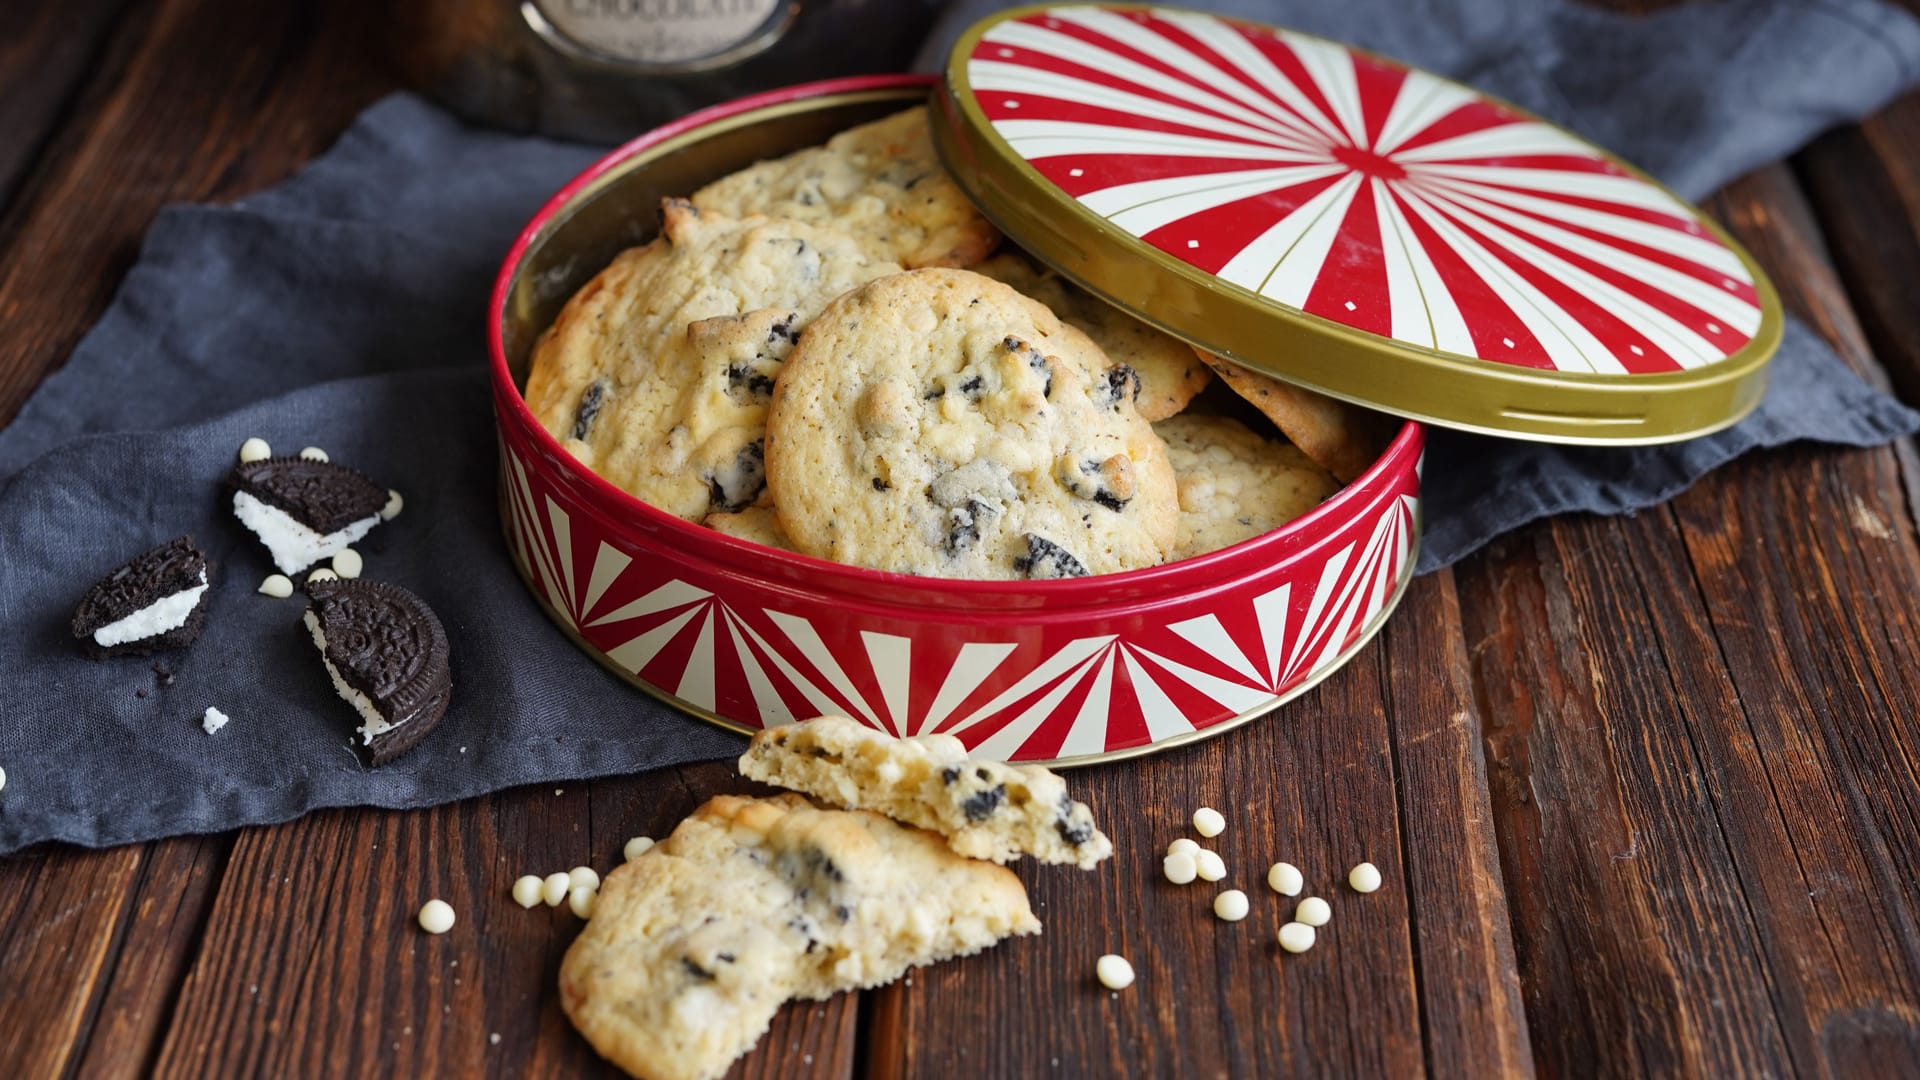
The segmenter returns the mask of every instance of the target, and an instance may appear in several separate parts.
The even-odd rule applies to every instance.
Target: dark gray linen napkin
[[[484,368],[484,305],[496,264],[525,218],[599,149],[475,130],[416,98],[399,94],[370,109],[331,151],[287,183],[227,207],[175,207],[161,213],[108,313],[0,437],[0,854],[49,839],[97,846],[285,820],[328,805],[425,806],[525,783],[562,781],[732,755],[740,740],[663,708],[597,668],[543,618],[510,569],[494,506],[495,455]],[[1343,4],[1212,4],[1340,37],[1476,82],[1598,138],[1695,196],[1797,146],[1823,127],[1866,113],[1917,80],[1920,23],[1870,0],[1699,4],[1647,21],[1519,0],[1450,3],[1347,0]],[[392,766],[368,771],[349,744],[355,717],[333,694],[298,621],[302,603],[255,594],[269,560],[231,519],[219,485],[241,440],[256,434],[284,452],[315,444],[406,494],[406,512],[362,542],[369,576],[409,586],[437,609],[452,639],[456,694],[441,729]],[[1442,565],[1528,519],[1573,510],[1613,512],[1654,504],[1745,449],[1803,439],[1868,446],[1920,428],[1920,416],[1864,386],[1809,332],[1790,326],[1762,411],[1728,433],[1661,450],[1611,451],[1546,447],[1436,433],[1428,468],[1427,567]],[[66,633],[72,605],[96,576],[179,532],[193,532],[216,563],[207,631],[192,650],[163,656],[170,682],[143,660],[84,661]],[[199,726],[209,705],[234,718],[213,736]],[[995,5],[959,4],[949,27]]]

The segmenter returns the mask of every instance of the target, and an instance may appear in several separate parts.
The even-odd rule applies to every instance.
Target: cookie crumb
[[[1106,954],[1097,959],[1095,972],[1098,980],[1102,985],[1111,990],[1121,990],[1131,985],[1135,979],[1135,973],[1130,963],[1124,957],[1114,954]]]
[[[203,716],[202,727],[206,734],[212,735],[226,725],[231,718],[216,707],[208,707]]]
[[[443,934],[452,928],[455,922],[455,911],[444,901],[436,898],[430,900],[419,910],[418,921],[422,928],[431,934],[438,935]]]
[[[1330,921],[1331,915],[1330,905],[1323,899],[1316,896],[1310,896],[1300,901],[1296,909],[1295,918],[1298,922],[1314,927],[1324,926]]]
[[[1245,893],[1237,889],[1229,889],[1217,895],[1213,903],[1213,909],[1217,917],[1226,922],[1237,922],[1246,918],[1250,909],[1250,903]]]
[[[267,459],[272,456],[271,446],[265,440],[258,437],[250,437],[241,444],[238,453],[238,460],[243,463],[248,463]]]
[[[325,451],[318,447],[309,446],[302,449],[298,455],[301,459],[316,462],[328,462],[330,458]]]
[[[283,574],[275,573],[267,576],[261,583],[257,591],[262,594],[275,598],[286,598],[291,596],[293,592],[293,584],[290,578]]]
[[[1268,870],[1267,881],[1270,888],[1277,893],[1290,897],[1297,896],[1305,885],[1302,872],[1291,864],[1284,862],[1277,862]]]
[[[1289,922],[1282,926],[1278,933],[1278,942],[1283,949],[1290,953],[1303,953],[1313,947],[1316,937],[1316,932],[1313,926],[1299,922]]]
[[[535,875],[523,875],[514,882],[511,892],[514,901],[525,909],[530,909],[541,903],[543,892],[543,880]]]
[[[1210,807],[1203,806],[1194,812],[1192,822],[1194,828],[1202,837],[1213,838],[1223,832],[1226,824],[1224,817],[1220,812]]]
[[[1355,892],[1364,894],[1371,893],[1379,889],[1382,883],[1382,874],[1371,862],[1362,862],[1351,869],[1348,876],[1348,883]]]

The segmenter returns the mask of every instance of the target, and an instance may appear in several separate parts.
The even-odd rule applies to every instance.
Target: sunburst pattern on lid
[[[1000,22],[982,36],[966,62],[969,88],[994,131],[1048,180],[1113,225],[1184,262],[1288,307],[1412,345],[1489,361],[1567,372],[1648,374],[1696,368],[1730,358],[1758,334],[1764,318],[1756,282],[1739,255],[1697,222],[1694,210],[1582,141],[1458,84],[1378,60],[1321,39],[1178,10],[1064,6]]]

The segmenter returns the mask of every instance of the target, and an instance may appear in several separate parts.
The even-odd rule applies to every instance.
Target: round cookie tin
[[[1402,416],[1475,431],[1560,442],[1626,444],[1680,440],[1729,426],[1757,406],[1784,323],[1779,298],[1753,260],[1713,221],[1617,157],[1529,113],[1470,88],[1327,39],[1211,14],[1128,4],[1052,4],[1001,11],[972,26],[953,47],[936,107],[934,138],[957,181],[1010,239],[1082,286],[1174,335],[1254,370]]]
[[[562,190],[527,225],[502,265],[490,307],[491,372],[501,448],[499,485],[503,526],[515,566],[551,619],[586,652],[633,685],[692,714],[744,732],[833,711],[898,735],[950,732],[983,756],[1077,765],[1175,746],[1227,730],[1302,693],[1344,663],[1377,632],[1411,580],[1420,531],[1419,480],[1425,429],[1407,421],[1373,467],[1313,511],[1272,532],[1219,551],[1150,569],[1063,581],[1017,582],[940,580],[866,570],[763,547],[706,529],[644,504],[580,465],[533,417],[520,394],[532,345],[570,295],[628,246],[647,240],[659,228],[658,202],[767,157],[820,143],[835,132],[926,100],[933,80],[905,75],[845,79],[780,90],[709,109],[642,136],[608,156]]]

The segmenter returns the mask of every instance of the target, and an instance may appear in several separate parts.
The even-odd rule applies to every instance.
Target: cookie
[[[1372,466],[1389,442],[1398,422],[1392,417],[1247,370],[1220,357],[1196,350],[1199,356],[1238,394],[1271,420],[1300,450],[1343,482],[1351,482]]]
[[[641,500],[690,521],[741,509],[757,501],[763,488],[762,441],[774,376],[805,325],[832,298],[873,278],[900,272],[896,264],[871,258],[859,243],[833,230],[755,217],[738,220],[697,211],[684,202],[667,203],[662,239],[625,253],[572,298],[536,346],[525,399],[537,418],[582,463]]]
[[[1085,335],[1005,284],[967,271],[931,268],[879,279],[833,302],[805,332],[779,375],[768,420],[767,479],[782,528],[797,550],[817,557],[894,572],[977,579],[1074,577],[1157,565],[1171,552],[1177,528],[1177,491],[1164,446],[1133,407],[1139,378],[1125,365],[1113,365]]]
[[[722,795],[708,801],[657,845],[611,872],[599,890],[590,922],[566,954],[559,973],[561,1003],[570,1020],[602,1056],[642,1080],[698,1080],[718,1076],[758,1040],[782,1002],[885,984],[914,966],[981,951],[1010,935],[1040,932],[1020,881],[1002,867],[957,856],[939,837],[869,813],[817,809],[795,794],[759,799]]]
[[[1176,558],[1185,558],[1222,548],[1273,529],[1309,511],[1340,488],[1339,481],[1294,446],[1264,437],[1232,418],[1189,413],[1163,420],[1154,426],[1165,442],[1178,481],[1181,511]]]
[[[1000,236],[946,173],[933,146],[924,105],[842,132],[823,145],[760,163],[707,185],[691,197],[698,208],[736,217],[755,214],[832,226],[856,237],[879,257],[912,268],[932,266],[965,267],[990,254]]]
[[[899,740],[843,716],[825,716],[804,722],[766,729],[756,734],[737,766],[746,777],[803,793],[838,806],[874,812],[945,836],[955,853],[1004,864],[1026,854],[1046,863],[1068,863],[1088,870],[1112,853],[1111,841],[1095,827],[1089,808],[1069,797],[1063,780],[1045,767],[970,760],[960,740],[941,733]]]
[[[445,712],[451,693],[448,641],[440,621],[421,599],[396,585],[360,580],[334,579],[307,585],[311,603],[302,617],[337,693],[355,708],[365,722],[357,730],[374,766],[384,765],[418,744],[437,726]]]
[[[772,505],[763,503],[748,507],[736,512],[722,512],[710,514],[703,522],[707,527],[721,533],[768,547],[790,551],[794,550],[780,527],[776,510]]]
[[[209,586],[209,562],[194,546],[192,536],[180,536],[120,566],[90,587],[78,604],[71,621],[71,631],[87,655],[97,660],[119,655],[144,655],[191,646],[203,628],[206,612],[205,595]]]
[[[266,546],[275,565],[283,574],[294,575],[341,552],[381,522],[381,512],[391,498],[388,489],[355,470],[323,460],[301,457],[274,457],[237,464],[228,481],[235,490],[232,501],[235,517]]]
[[[1087,293],[1019,253],[1005,250],[971,268],[976,272],[989,276],[1046,305],[1055,315],[1086,333],[1114,362],[1128,365],[1140,376],[1141,387],[1136,404],[1139,414],[1152,422],[1177,414],[1211,381],[1212,373],[1189,346]]]

